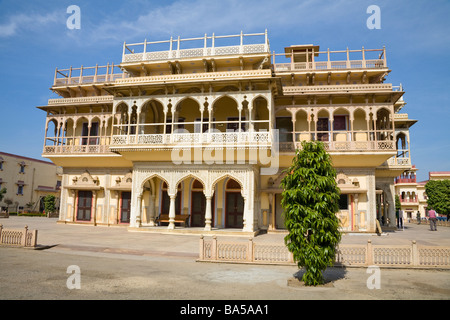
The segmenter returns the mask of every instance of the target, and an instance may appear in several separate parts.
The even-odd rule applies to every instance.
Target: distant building
[[[429,172],[429,180],[422,181],[420,182],[416,181],[416,172],[418,169],[413,165],[411,169],[406,171],[401,175],[395,179],[395,192],[399,197],[404,219],[416,219],[419,211],[421,219],[425,218],[427,215],[427,196],[425,190],[426,183],[431,180],[439,180],[450,179],[450,171],[435,171]]]
[[[59,203],[62,172],[56,165],[50,162],[2,152],[0,152],[0,189],[5,188],[8,190],[0,203],[1,210],[5,212],[8,206],[9,212],[38,211],[42,212],[44,209],[42,199],[49,194],[53,194],[57,199],[57,203]],[[8,205],[7,202],[8,198],[12,203]]]

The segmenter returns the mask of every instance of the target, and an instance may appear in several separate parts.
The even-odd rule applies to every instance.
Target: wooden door
[[[243,220],[244,204],[244,200],[240,192],[226,192],[226,220],[225,224],[227,228],[243,228]]]
[[[130,222],[131,202],[131,192],[122,192],[121,207],[121,213],[120,222],[123,223],[128,223]]]
[[[206,202],[206,198],[203,192],[201,191],[194,191],[192,192],[191,215],[191,222],[190,226],[195,227],[204,227],[205,225],[205,218]]]
[[[78,190],[78,197],[77,216],[77,220],[82,221],[89,221],[91,220],[92,200],[92,191],[84,191],[80,190],[79,192]]]

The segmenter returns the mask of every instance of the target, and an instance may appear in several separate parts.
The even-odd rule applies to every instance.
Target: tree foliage
[[[2,188],[1,190],[0,188],[0,201],[2,201],[4,196],[7,192],[7,189],[6,188]]]
[[[44,197],[44,209],[47,214],[50,214],[55,212],[56,210],[56,199],[54,195],[48,195]]]
[[[401,203],[399,195],[395,195],[395,209],[396,211],[401,210]]]
[[[445,215],[450,214],[450,180],[431,180],[426,183],[425,188],[428,199],[427,200],[428,207],[432,207],[436,212]]]
[[[335,260],[336,248],[341,239],[341,234],[339,230],[339,220],[336,215],[339,209],[340,191],[335,180],[336,172],[332,166],[330,157],[321,142],[302,142],[302,150],[298,150],[290,168],[287,169],[287,174],[281,183],[283,190],[281,203],[284,209],[286,227],[289,232],[285,239],[286,246],[292,254],[299,268],[304,267],[305,271],[302,279],[307,286],[323,284],[324,280],[322,272],[329,266],[333,265]]]

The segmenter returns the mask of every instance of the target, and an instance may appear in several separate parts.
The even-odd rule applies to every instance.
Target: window
[[[329,133],[328,135],[329,127],[329,123],[328,118],[318,118],[317,125],[317,131],[319,132],[317,135],[318,141],[329,141]],[[319,133],[321,132],[328,132],[326,133]]]
[[[186,120],[183,118],[178,118],[178,121],[174,123],[178,123],[179,124],[174,124],[174,128],[175,130],[180,129],[184,129],[184,124],[182,123]],[[166,134],[171,134],[172,132],[172,120],[171,118],[167,118],[166,125]]]
[[[20,163],[20,168],[19,173],[20,173],[24,174],[25,172],[25,164],[24,163]]]
[[[227,121],[233,121],[233,123],[227,123],[227,130],[239,131],[239,117],[229,117],[228,116]],[[245,127],[246,123],[245,122],[244,123],[245,119],[244,117],[241,117],[241,131],[245,131]]]
[[[279,142],[292,142],[293,140],[292,134],[293,128],[292,118],[290,117],[277,117],[276,120],[276,127],[279,131]]]
[[[347,116],[343,115],[335,115],[334,117],[333,126],[333,130],[336,131],[340,131],[338,130],[345,131],[347,130]]]
[[[209,118],[203,118],[202,125],[202,133],[204,133],[208,130],[209,122]],[[200,133],[200,126],[201,118],[197,118],[195,119],[195,123],[194,132],[196,133]],[[211,129],[215,127],[215,123],[211,123]],[[211,120],[214,122],[215,121],[215,117]]]
[[[23,195],[23,185],[18,185],[18,188],[17,195]]]
[[[82,140],[82,145],[98,145],[99,143],[98,135],[99,123],[97,122],[93,122],[90,129],[89,130],[88,123],[83,123],[82,132],[83,139]],[[89,141],[86,137],[90,136]]]
[[[340,195],[339,204],[339,209],[342,210],[348,210],[349,201],[348,200],[348,195],[344,194],[342,194]]]

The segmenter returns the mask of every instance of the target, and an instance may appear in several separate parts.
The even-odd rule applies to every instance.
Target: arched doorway
[[[203,190],[203,185],[199,180],[194,180],[192,184],[191,193],[191,208],[190,227],[205,227],[206,200]],[[214,226],[214,205],[211,209],[212,211],[212,217],[211,226]],[[214,195],[211,202],[214,203]]]
[[[225,228],[243,228],[244,201],[241,192],[241,187],[239,183],[233,179],[229,179],[226,184],[225,197]]]

